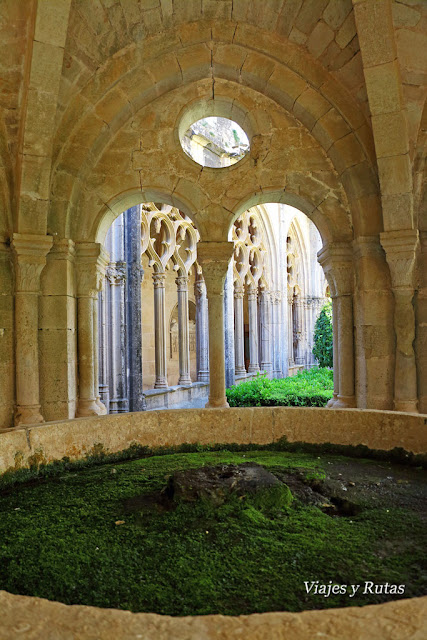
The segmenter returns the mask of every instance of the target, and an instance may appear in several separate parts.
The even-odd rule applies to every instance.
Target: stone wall
[[[184,443],[212,444],[217,443],[246,443],[269,444],[285,436],[291,442],[300,441],[310,443],[330,443],[342,445],[365,445],[373,449],[390,450],[397,446],[417,454],[427,452],[426,417],[416,414],[367,410],[326,410],[322,408],[298,408],[294,407],[278,408],[258,407],[254,408],[169,410],[87,417],[74,420],[48,423],[42,425],[17,428],[0,432],[0,472],[30,464],[34,457],[43,462],[50,462],[66,456],[74,460],[90,454],[101,445],[105,452],[119,452],[134,443],[150,447],[178,445]]]

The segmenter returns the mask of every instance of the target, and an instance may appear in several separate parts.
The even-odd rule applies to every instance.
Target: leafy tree
[[[332,307],[331,302],[327,302],[322,309],[315,323],[314,336],[314,346],[312,351],[319,364],[320,367],[333,367],[333,339],[332,316]]]

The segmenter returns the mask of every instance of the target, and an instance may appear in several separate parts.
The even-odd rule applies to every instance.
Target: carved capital
[[[76,246],[76,264],[77,286],[77,297],[96,297],[98,293],[102,288],[104,283],[104,277],[109,260],[109,256],[100,243],[78,243]]]
[[[53,240],[53,236],[47,236],[24,234],[13,234],[12,249],[14,253],[16,292],[39,293],[40,289],[40,275],[46,263],[46,257],[52,246]]]
[[[125,282],[127,274],[126,263],[122,262],[118,262],[114,263],[110,263],[106,271],[106,276],[111,285],[115,286],[117,285],[121,285]]]
[[[380,233],[381,243],[386,253],[386,257],[390,270],[393,289],[413,289],[414,285],[414,270],[419,242],[418,230],[404,230],[399,232],[393,231],[389,231]]]
[[[243,299],[244,297],[244,287],[237,281],[235,281],[234,286],[234,298],[237,299]]]
[[[248,291],[248,301],[257,301],[258,296],[258,292],[256,289],[250,288]]]
[[[188,276],[178,276],[175,280],[175,282],[177,286],[177,291],[180,292],[187,292],[188,290]]]
[[[205,283],[203,279],[199,279],[201,280],[197,280],[194,284],[194,292],[196,300],[196,301],[200,301],[202,297],[206,295],[206,287]]]
[[[166,274],[164,273],[155,273],[153,274],[152,275],[154,288],[156,289],[163,288],[164,290],[165,286]]]
[[[282,292],[279,290],[275,291],[272,291],[271,294],[271,300],[272,304],[279,305],[282,299]]]
[[[234,246],[232,242],[200,242],[198,246],[198,261],[202,268],[204,278],[206,285],[208,298],[211,296],[223,295],[224,285],[229,263],[232,255]]]
[[[328,244],[317,253],[318,261],[322,267],[331,290],[332,296],[350,295],[353,290],[354,271],[352,246],[348,243],[337,242]]]

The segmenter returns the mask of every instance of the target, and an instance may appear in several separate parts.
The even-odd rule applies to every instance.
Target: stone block
[[[387,231],[411,228],[413,217],[413,198],[412,193],[404,193],[389,195],[382,195],[382,199],[384,216],[384,230]]]
[[[337,171],[341,173],[349,167],[359,164],[365,160],[365,156],[362,148],[354,134],[351,133],[336,141],[333,146],[329,149],[328,154],[334,164]]]
[[[323,19],[332,29],[336,30],[341,26],[348,15],[352,10],[352,4],[351,0],[341,0],[338,2],[335,0],[330,0],[322,15]]]
[[[240,78],[240,70],[247,55],[247,52],[241,47],[230,44],[216,46],[213,51],[213,71],[215,76],[218,75],[221,77],[236,81]]]
[[[317,120],[327,113],[331,108],[331,104],[322,96],[323,95],[309,86],[296,100],[293,108],[293,112],[299,121],[303,124],[310,130],[312,130]]]
[[[307,35],[311,33],[323,12],[329,0],[304,0],[303,4],[299,12],[295,21],[295,26],[301,31],[307,34]]]
[[[226,21],[231,19],[233,3],[232,0],[220,0],[218,3],[218,0],[205,0],[202,7],[203,15],[204,19],[211,19],[219,21]]]
[[[38,156],[48,156],[51,151],[51,142],[52,130],[56,113],[56,94],[42,91],[38,88],[36,89],[29,87],[28,94],[27,116],[25,129],[23,153]],[[59,83],[59,73],[58,75],[58,85]]]
[[[363,53],[363,58],[365,70],[370,67],[387,63],[395,59],[396,53],[394,39],[389,35],[393,33],[393,23],[391,11],[392,3],[387,0],[376,0],[376,2],[357,2],[355,5],[355,15],[357,24],[360,46]]]
[[[370,109],[372,116],[387,113],[392,113],[400,110],[402,101],[401,85],[399,79],[397,60],[386,64],[365,69],[365,74],[366,84],[368,92]]]
[[[265,56],[257,53],[249,53],[245,60],[245,61],[241,70],[241,76],[245,83],[246,83],[253,89],[262,91],[267,83],[276,67],[274,62]]]
[[[331,108],[325,115],[319,118],[312,130],[312,133],[326,151],[333,145],[335,141],[350,133],[350,128],[341,115],[335,108]]]
[[[18,428],[3,432],[0,432],[0,439],[1,443],[0,452],[0,473],[4,473],[7,469],[18,469],[26,459],[30,453],[27,441],[26,433],[25,429]]]
[[[276,29],[278,33],[286,37],[288,37],[291,31],[292,26],[294,23],[302,4],[302,0],[285,0],[277,24]]]
[[[307,86],[305,81],[299,76],[287,67],[277,67],[270,77],[267,85],[265,89],[265,93],[276,101],[286,109],[291,110],[295,101],[303,92]]]
[[[310,52],[315,58],[319,58],[334,38],[334,32],[327,24],[321,21],[316,24],[307,41],[307,47]]]
[[[418,71],[426,73],[427,65],[427,35],[426,33],[403,29],[399,29],[396,34],[397,47],[398,57],[402,70],[407,70]]]
[[[58,92],[59,84],[64,52],[63,48],[34,40],[29,82],[29,86],[36,90],[41,89],[44,91],[54,94]]]
[[[377,153],[377,157],[383,157],[401,155],[406,154],[409,150],[409,143],[405,116],[402,111],[391,113],[385,113],[378,115],[372,117],[372,123],[375,134],[375,144]]]
[[[382,196],[409,193],[412,191],[412,179],[411,164],[409,154],[403,155],[377,159],[381,186]]]
[[[354,12],[350,12],[342,25],[336,34],[335,39],[340,48],[343,49],[349,44],[356,34],[356,27],[354,15]]]
[[[182,74],[183,79],[187,82],[199,79],[201,77],[205,77],[209,75],[211,66],[211,51],[205,43],[201,43],[186,47],[186,48],[181,51],[177,52],[177,58]]]
[[[37,13],[34,37],[35,41],[43,43],[48,43],[57,47],[63,47],[65,46],[71,0],[45,0],[37,8]]]

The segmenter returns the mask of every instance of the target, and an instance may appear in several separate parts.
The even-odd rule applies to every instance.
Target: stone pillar
[[[0,239],[0,351],[1,355],[0,360],[0,430],[13,427],[13,422],[15,395],[15,368],[14,345],[14,321],[13,276],[12,253],[10,247]]]
[[[142,346],[141,287],[144,273],[141,261],[141,206],[137,205],[126,211],[124,215],[125,229],[125,253],[127,268],[126,288],[127,338],[128,386],[129,410],[133,412],[146,410],[146,400],[143,391]]]
[[[394,316],[394,324],[396,339],[395,377],[394,384],[394,407],[396,411],[418,412],[416,364],[414,348],[415,334],[415,316],[413,303],[414,291],[414,270],[419,240],[417,230],[403,230],[401,231],[388,231],[380,234],[381,243],[386,253],[386,257],[390,270],[395,305]]]
[[[110,389],[110,413],[116,413],[127,412],[129,409],[127,394],[126,373],[127,368],[126,339],[127,332],[126,319],[125,290],[126,272],[127,268],[125,263],[121,260],[115,262],[111,262],[107,270],[107,276],[110,286],[110,337],[111,343],[110,352],[110,378],[111,382]]]
[[[234,324],[233,283],[233,262],[230,260],[224,287],[224,330],[225,352],[225,370],[226,388],[228,388],[235,384],[235,376],[234,333]]]
[[[249,325],[249,358],[250,360],[248,369],[248,373],[255,373],[259,371],[259,353],[258,330],[258,305],[257,303],[258,293],[256,289],[252,288],[248,290],[248,303]]]
[[[225,394],[224,311],[223,297],[224,293],[224,285],[229,263],[233,252],[234,244],[230,242],[198,242],[198,259],[202,268],[208,296],[209,330],[210,391],[209,399],[206,408],[224,408],[229,406]]]
[[[108,413],[106,405],[101,401],[99,385],[99,316],[99,305],[98,301],[99,297],[99,292],[98,295],[94,300],[93,305],[93,334],[94,356],[94,390],[95,400],[100,410],[100,415],[105,415]],[[101,282],[102,282],[101,286],[104,286],[104,277]]]
[[[14,253],[15,265],[15,359],[16,395],[15,426],[44,422],[41,412],[39,378],[39,348],[38,341],[39,317],[40,275],[46,263],[46,257],[52,245],[52,236],[21,234],[13,234],[12,248]]]
[[[272,376],[271,345],[270,334],[271,330],[270,307],[270,292],[265,290],[261,290],[260,301],[260,322],[261,344],[261,371],[265,371],[269,378]]]
[[[42,414],[47,421],[70,419],[76,416],[77,396],[77,351],[75,271],[75,245],[71,239],[54,236],[53,245],[47,257],[47,261],[41,277],[41,294],[39,302],[39,338],[40,398]]]
[[[95,390],[99,381],[95,379],[95,354],[96,338],[94,334],[97,328],[94,324],[94,307],[97,303],[98,293],[101,289],[108,260],[108,254],[99,243],[78,243],[76,267],[77,275],[77,299],[78,358],[79,384],[79,397],[76,417],[95,415],[101,415],[104,411],[98,403]]]
[[[332,314],[333,336],[333,378],[334,384],[333,397],[327,404],[328,407],[334,406],[338,402],[339,386],[339,378],[338,337],[338,309],[337,298],[330,283],[331,298],[332,302]]]
[[[166,331],[165,306],[165,281],[166,277],[165,273],[153,273],[154,295],[154,306],[155,340],[155,380],[154,389],[168,388],[167,377]]]
[[[175,281],[177,286],[178,306],[178,325],[179,359],[179,374],[178,385],[191,385],[190,368],[189,335],[189,321],[188,298],[188,276],[177,276]]]
[[[235,329],[235,372],[236,376],[246,375],[244,356],[244,313],[243,308],[244,290],[243,286],[236,285],[234,292],[234,307]]]
[[[354,272],[352,258],[352,249],[349,244],[336,242],[325,246],[318,254],[318,259],[324,270],[331,289],[335,292],[335,305],[333,302],[334,328],[334,353],[338,350],[338,377],[339,383],[337,399],[334,403],[333,408],[350,408],[355,406],[355,379],[354,346],[353,295],[353,286]]]
[[[98,306],[99,310],[98,317],[99,347],[99,392],[101,401],[107,409],[108,413],[109,405],[109,388],[108,381],[109,377],[108,364],[108,351],[107,308],[107,284],[104,279],[104,286],[99,293],[98,300]]]
[[[384,251],[377,236],[372,237],[359,237],[353,241],[356,280],[355,297],[355,361],[357,406],[361,408],[380,409],[394,409],[394,400],[395,343],[393,318],[394,310],[394,300],[391,286],[390,271],[387,264]]]
[[[288,346],[288,367],[292,367],[295,363],[294,362],[294,348],[293,341],[294,337],[293,314],[293,292],[288,290],[287,305],[288,312],[287,315],[288,323],[287,321],[288,333],[287,331],[288,338],[287,342]]]
[[[273,350],[272,348],[273,356],[273,378],[281,378],[283,374],[281,366],[281,357],[283,341],[281,317],[281,303],[282,297],[280,291],[275,291],[271,293],[273,325]]]
[[[200,382],[209,382],[209,338],[208,315],[208,308],[206,292],[206,286],[203,278],[199,276],[194,285],[196,304],[196,347],[197,369],[197,380]]]

